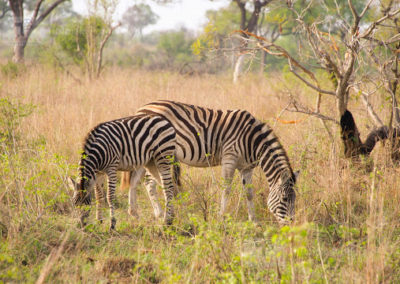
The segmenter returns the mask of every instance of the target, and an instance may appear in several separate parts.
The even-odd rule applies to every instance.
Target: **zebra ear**
[[[297,180],[300,174],[300,170],[298,170],[294,172],[295,179]]]

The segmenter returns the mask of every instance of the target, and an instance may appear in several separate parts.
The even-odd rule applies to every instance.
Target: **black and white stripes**
[[[250,186],[253,169],[257,166],[261,167],[270,185],[270,191],[268,201],[268,207],[281,223],[293,218],[294,213],[295,193],[293,188],[297,177],[292,170],[285,151],[270,127],[256,119],[248,112],[244,110],[215,110],[177,102],[161,100],[148,104],[139,109],[138,114],[142,114],[162,116],[172,124],[175,129],[177,136],[176,156],[178,161],[193,166],[202,167],[222,165],[222,175],[225,182],[225,186],[221,202],[220,215],[224,214],[226,208],[227,198],[230,192],[231,182],[236,168],[240,171],[243,187],[247,192],[248,215],[251,220],[255,220],[255,216],[253,200],[253,187]],[[154,196],[150,195],[153,204],[157,203]],[[135,203],[130,206],[135,207]]]
[[[106,122],[100,124],[90,131],[84,143],[81,161],[80,182],[75,184],[74,201],[75,205],[89,205],[91,201],[91,195],[98,173],[104,173],[108,176],[109,184],[107,199],[110,208],[111,222],[111,229],[115,229],[114,204],[114,197],[117,180],[116,170],[128,170],[134,172],[131,179],[131,184],[137,183],[144,172],[143,166],[163,185],[166,202],[165,222],[171,223],[174,216],[172,202],[174,187],[171,171],[171,162],[175,154],[176,138],[175,130],[168,121],[158,116],[139,115]],[[81,222],[83,223],[88,214],[88,210],[81,210]],[[131,202],[136,202],[136,195],[130,195]],[[135,214],[134,210],[130,207],[130,213]]]

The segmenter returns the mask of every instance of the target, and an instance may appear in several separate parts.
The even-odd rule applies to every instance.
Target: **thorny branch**
[[[315,111],[313,111],[299,102],[290,94],[289,93],[290,103],[290,107],[287,108],[288,111],[293,112],[301,113],[316,117],[322,120],[326,121],[330,121],[338,125],[339,125],[339,121],[331,117],[327,116]]]
[[[290,101],[290,107],[288,111],[302,113],[319,118],[325,127],[327,120],[339,124],[338,120],[320,113],[323,95],[333,96],[336,100],[339,117],[343,117],[344,113],[348,113],[347,108],[350,97],[350,91],[354,91],[359,94],[371,120],[378,130],[371,134],[371,141],[378,137],[386,140],[386,130],[382,121],[374,110],[369,100],[372,94],[384,92],[389,93],[392,99],[392,110],[393,124],[397,129],[400,125],[400,110],[397,105],[396,92],[398,92],[400,81],[400,25],[398,17],[400,10],[392,3],[396,1],[390,1],[388,5],[380,10],[382,16],[369,23],[364,19],[373,6],[374,0],[367,0],[360,13],[356,10],[353,0],[347,0],[347,8],[351,13],[350,19],[341,16],[341,30],[332,34],[323,30],[324,21],[308,23],[305,16],[313,6],[309,5],[300,11],[296,11],[293,5],[288,4],[288,8],[297,16],[298,30],[303,35],[302,39],[308,46],[308,52],[302,48],[304,46],[302,41],[299,45],[299,55],[293,56],[284,48],[248,30],[234,31],[241,35],[246,43],[246,52],[251,52],[250,46],[253,46],[253,50],[262,50],[271,55],[286,58],[290,72],[307,86],[317,92],[315,108],[310,108],[299,103],[293,96],[289,95]],[[332,84],[332,88],[321,87],[313,71],[315,67],[306,61],[318,63],[317,67],[326,72]],[[381,82],[373,92],[365,91],[370,83],[375,84],[375,82]],[[389,36],[384,39],[379,37],[381,28],[385,30],[385,35],[390,28]],[[377,68],[373,69],[363,67],[369,65],[367,60],[373,60]],[[342,8],[335,0],[336,10],[339,15]],[[355,84],[356,79],[363,83],[363,85]],[[392,124],[392,118],[389,124],[389,129]],[[254,45],[249,45],[251,40]]]

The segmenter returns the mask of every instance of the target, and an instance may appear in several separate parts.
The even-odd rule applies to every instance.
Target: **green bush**
[[[24,65],[15,63],[11,61],[9,61],[9,62],[3,65],[1,65],[1,73],[5,76],[11,78],[15,78],[23,72],[25,71],[25,69]]]
[[[72,60],[75,64],[82,65],[89,59],[93,50],[99,47],[104,30],[108,28],[104,20],[99,17],[92,16],[82,19],[77,19],[75,18],[71,19],[63,26],[56,24],[52,26],[50,36],[55,39],[56,44],[60,46],[62,51],[66,53]]]

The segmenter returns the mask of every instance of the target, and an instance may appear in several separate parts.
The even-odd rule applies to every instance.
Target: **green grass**
[[[172,226],[167,227],[154,218],[149,200],[143,186],[138,189],[139,212],[140,217],[137,221],[128,215],[127,192],[117,191],[116,232],[109,232],[108,210],[104,208],[105,223],[99,224],[95,219],[93,206],[87,228],[79,228],[77,215],[71,203],[72,192],[66,181],[67,175],[76,175],[80,141],[93,124],[122,112],[117,106],[126,106],[125,96],[113,96],[113,108],[93,104],[97,97],[109,99],[101,90],[118,86],[108,75],[100,82],[75,87],[72,80],[62,76],[56,80],[41,69],[34,74],[28,70],[21,75],[5,79],[0,91],[2,100],[0,111],[0,282],[34,282],[41,278],[50,283],[96,282],[183,283],[299,283],[398,283],[400,279],[400,197],[398,168],[391,163],[386,147],[377,147],[369,161],[354,165],[341,157],[339,140],[332,143],[317,120],[310,119],[297,126],[284,126],[277,124],[274,128],[288,152],[293,168],[301,170],[298,186],[295,223],[289,227],[280,227],[266,208],[268,185],[261,171],[255,171],[254,178],[256,214],[259,220],[258,224],[248,223],[245,195],[236,176],[228,208],[229,215],[222,222],[218,217],[221,188],[220,168],[199,169],[183,167],[183,191],[174,202],[177,216]],[[192,88],[203,89],[220,94],[213,77],[184,78],[177,75],[135,74],[139,84],[131,87],[131,93],[149,92],[174,93],[178,100],[183,93],[192,94]],[[267,113],[262,92],[252,86],[261,81],[252,78],[234,87],[221,77],[221,92],[232,94],[223,104],[248,104],[256,116],[268,119]],[[245,102],[235,90],[254,88],[253,99]],[[125,87],[133,81],[124,73],[119,74]],[[272,107],[281,108],[278,97],[270,96]],[[144,83],[151,81],[154,86]]]

